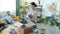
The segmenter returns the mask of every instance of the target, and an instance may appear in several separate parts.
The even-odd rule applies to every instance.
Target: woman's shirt
[[[27,17],[28,19],[30,14],[31,15],[33,16],[32,19],[36,19],[37,15],[37,10],[34,10],[34,11],[31,9],[29,9],[27,13]]]

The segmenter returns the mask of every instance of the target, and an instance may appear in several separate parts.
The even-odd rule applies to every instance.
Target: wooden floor
[[[9,34],[9,29],[12,28],[13,28],[13,27],[9,27],[5,29],[1,32],[0,33],[1,34]],[[21,31],[19,33],[17,29],[17,28],[14,27],[16,31],[17,33],[18,34],[24,34],[23,29],[22,28],[18,29]],[[30,32],[32,33],[28,33],[31,34],[37,34],[33,32]]]

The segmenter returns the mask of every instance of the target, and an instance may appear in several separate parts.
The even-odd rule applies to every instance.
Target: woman
[[[32,2],[27,13],[27,18],[34,20],[36,20],[37,14],[37,10],[36,9],[37,5],[33,2]]]
[[[33,2],[31,2],[31,4],[27,13],[27,18],[30,19],[32,20],[30,21],[32,21],[36,24],[37,12],[36,7],[38,6]],[[35,31],[33,32],[37,32],[37,26],[36,25],[31,28]]]

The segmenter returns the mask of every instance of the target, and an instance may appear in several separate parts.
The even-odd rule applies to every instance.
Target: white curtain
[[[16,13],[16,0],[0,0],[0,12],[5,11],[9,11],[13,14],[15,15]]]
[[[43,13],[42,13],[44,18],[46,16],[51,16],[52,14],[48,8],[48,6],[52,4],[53,3],[55,3],[57,11],[58,13],[60,10],[60,0],[42,0],[40,1],[42,6],[43,6]]]

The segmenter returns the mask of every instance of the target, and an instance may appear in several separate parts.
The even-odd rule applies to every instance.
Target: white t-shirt
[[[32,15],[34,19],[35,18],[37,17],[37,10],[33,11],[32,9],[29,9],[27,13],[27,18],[29,18],[28,14],[29,15]]]

